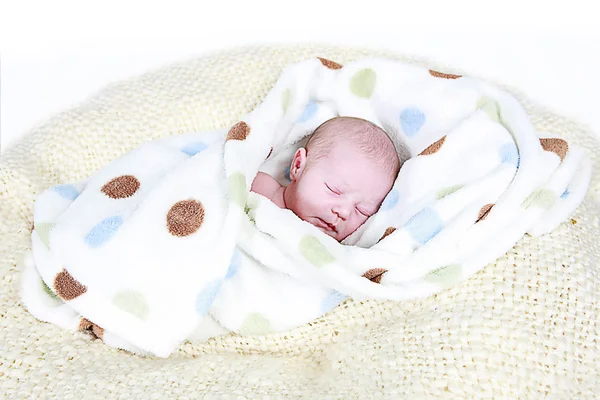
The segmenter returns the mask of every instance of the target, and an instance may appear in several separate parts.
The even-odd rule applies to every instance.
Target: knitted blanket
[[[108,344],[135,351],[143,350],[165,358],[202,325],[207,313],[228,332],[255,334],[285,331],[315,320],[348,297],[404,300],[424,297],[464,280],[508,251],[526,232],[537,235],[549,232],[570,216],[586,194],[592,169],[583,149],[560,138],[547,137],[536,132],[523,108],[511,95],[476,79],[443,73],[387,59],[364,59],[344,66],[320,57],[287,67],[262,103],[229,129],[178,135],[147,143],[111,163],[81,183],[57,185],[43,192],[36,200],[32,238],[33,259],[23,281],[23,301],[39,319],[78,329],[82,319],[103,331]],[[378,212],[342,243],[248,189],[260,168],[284,181],[286,169],[300,143],[323,122],[337,115],[365,118],[385,128],[406,161]]]
[[[316,320],[285,332],[247,335],[227,334],[198,343],[196,335],[181,344],[169,359],[138,357],[112,348],[86,334],[37,321],[26,309],[18,296],[23,277],[21,259],[30,248],[34,201],[46,188],[67,182],[82,182],[113,161],[149,141],[192,132],[227,131],[267,98],[286,66],[319,56],[347,67],[356,60],[377,57],[407,62],[428,69],[466,77],[465,73],[444,65],[400,57],[393,53],[374,50],[320,46],[290,46],[235,49],[185,62],[110,86],[86,102],[37,126],[27,137],[3,153],[0,164],[0,330],[0,392],[7,398],[182,398],[198,396],[221,399],[258,396],[297,398],[594,398],[600,389],[597,365],[600,358],[600,283],[598,267],[599,207],[598,155],[600,150],[596,137],[578,124],[536,105],[510,88],[524,106],[532,124],[543,137],[565,139],[570,147],[585,146],[594,166],[589,194],[571,217],[540,238],[526,234],[509,250],[466,280],[424,298],[400,301],[349,299]],[[102,329],[81,319],[79,327],[103,338]]]

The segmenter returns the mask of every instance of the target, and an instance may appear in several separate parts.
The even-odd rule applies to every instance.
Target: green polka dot
[[[239,329],[239,334],[244,335],[257,335],[269,333],[273,331],[269,320],[260,313],[252,313],[247,317],[242,324]]]
[[[244,212],[248,217],[248,218],[253,224],[257,224],[256,223],[254,219],[250,214],[251,208],[246,205],[245,207],[244,205]]]
[[[437,192],[436,196],[438,200],[439,200],[453,193],[454,193],[463,187],[463,185],[457,185],[453,186],[444,188]]]
[[[556,195],[551,191],[546,189],[542,189],[532,193],[521,205],[526,209],[528,209],[533,207],[538,208],[548,209],[552,207],[556,200]]]
[[[457,264],[452,264],[437,269],[431,272],[424,277],[424,280],[427,282],[439,285],[443,287],[448,287],[461,282],[462,278],[462,269],[461,265]]]
[[[321,267],[336,260],[328,251],[322,243],[314,236],[309,235],[303,237],[300,242],[299,248],[301,255],[307,259],[310,262],[317,267]]]
[[[131,290],[126,290],[118,293],[114,296],[113,300],[113,304],[122,310],[131,314],[144,321],[146,320],[148,315],[149,309],[148,305],[143,295],[137,291]]]
[[[498,103],[494,100],[488,97],[483,97],[478,100],[476,104],[477,108],[485,112],[489,117],[491,119],[496,122],[500,122],[500,115]]]
[[[376,84],[376,72],[369,68],[368,68],[357,71],[350,80],[350,91],[354,94],[359,97],[365,98],[369,98],[372,94]]]
[[[51,298],[55,300],[61,300],[60,297],[55,294],[48,286],[44,281],[43,279],[40,279],[43,291]]]
[[[290,88],[286,89],[282,92],[281,103],[283,113],[286,113],[292,99],[292,94]]]
[[[228,187],[229,195],[232,201],[239,205],[240,207],[244,208],[246,201],[247,195],[245,177],[242,173],[235,173],[228,177]]]
[[[35,230],[37,234],[42,242],[47,247],[49,247],[50,231],[55,227],[55,223],[35,223]]]

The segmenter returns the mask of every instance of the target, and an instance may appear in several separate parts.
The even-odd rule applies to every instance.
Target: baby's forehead
[[[393,183],[393,178],[386,169],[376,161],[367,156],[361,156],[361,159],[355,158],[349,158],[344,160],[328,158],[322,159],[326,162],[320,163],[320,169],[319,174],[324,178],[328,179],[337,185],[339,189],[349,189],[356,190],[364,188],[368,192],[373,184],[382,182]]]
[[[353,170],[356,168],[367,165],[380,167],[383,169],[379,160],[372,154],[368,154],[368,152],[361,148],[360,143],[348,139],[335,142],[321,153],[313,155],[321,162],[322,166],[326,168],[335,165],[340,165],[348,169]]]

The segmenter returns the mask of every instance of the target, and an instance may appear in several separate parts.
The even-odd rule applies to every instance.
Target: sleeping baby
[[[305,147],[297,150],[290,165],[290,185],[282,186],[274,177],[259,171],[252,184],[251,190],[266,197],[278,206],[293,211],[299,218],[312,224],[340,242],[359,228],[369,217],[377,212],[385,197],[392,187],[400,167],[400,162],[394,145],[386,133],[374,124],[362,119],[351,117],[336,117],[325,122],[316,129],[309,139]]]

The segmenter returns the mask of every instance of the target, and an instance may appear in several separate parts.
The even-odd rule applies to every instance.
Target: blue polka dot
[[[514,143],[508,143],[501,146],[499,150],[501,162],[506,163],[512,164],[517,168],[519,168],[520,162],[520,156],[517,148]]]
[[[290,165],[288,165],[285,170],[284,175],[284,176],[286,180],[291,182],[290,171]]]
[[[79,193],[77,189],[73,185],[69,184],[60,184],[62,185],[57,185],[53,187],[53,190],[60,195],[65,198],[73,201],[74,200],[79,196]]]
[[[560,198],[562,199],[566,199],[570,194],[569,189],[568,191],[568,187],[561,195]]]
[[[437,235],[441,230],[443,226],[443,221],[436,211],[430,208],[427,208],[422,210],[410,219],[404,227],[418,243],[424,244]]]
[[[399,199],[399,193],[397,189],[392,189],[388,194],[384,200],[380,208],[383,211],[391,209],[398,203]]]
[[[302,123],[307,121],[309,120],[316,114],[318,107],[317,102],[316,104],[313,100],[307,104],[299,118],[297,120],[298,123]]]
[[[113,216],[103,220],[90,230],[85,239],[86,244],[92,247],[99,247],[112,237],[116,232],[123,222],[122,217],[118,216]]]
[[[321,303],[321,313],[324,314],[332,310],[347,299],[347,296],[343,295],[344,294],[334,291],[326,297]]]
[[[237,272],[241,264],[241,255],[239,251],[240,250],[235,249],[232,256],[227,274],[225,278],[225,279],[229,279],[236,275]]]
[[[197,295],[196,300],[195,308],[197,313],[201,316],[205,316],[208,312],[221,288],[222,283],[221,279],[210,283]]]
[[[187,144],[180,150],[190,156],[193,156],[198,153],[206,149],[207,147],[206,143],[200,142],[195,142]]]
[[[408,136],[412,136],[416,134],[421,128],[424,124],[426,119],[424,114],[417,108],[406,108],[401,112],[400,117],[400,123],[404,132]]]

